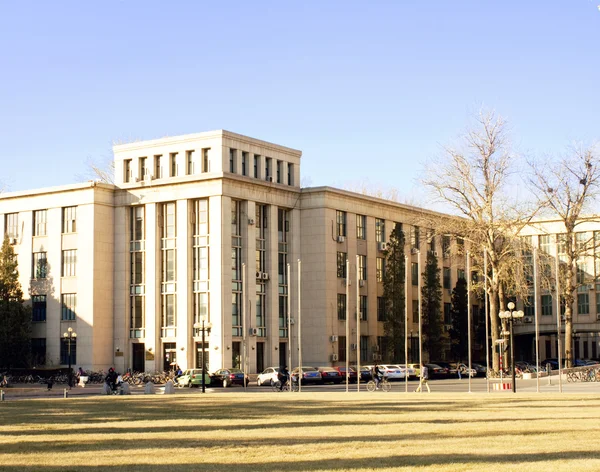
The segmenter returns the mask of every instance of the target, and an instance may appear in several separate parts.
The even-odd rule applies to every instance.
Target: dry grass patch
[[[147,471],[201,470],[205,471],[400,470],[433,469],[441,471],[497,470],[541,471],[546,470],[600,470],[600,454],[597,450],[600,425],[600,399],[591,396],[491,395],[432,395],[347,393],[245,394],[234,394],[108,397],[24,400],[3,403],[0,421],[0,471],[134,470]]]

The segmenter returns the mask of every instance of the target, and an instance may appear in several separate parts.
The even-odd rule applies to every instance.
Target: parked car
[[[557,370],[558,368],[558,360],[553,358],[548,358],[541,362],[541,368],[545,370],[546,370],[548,365],[550,365],[551,370]]]
[[[342,378],[338,370],[331,367],[318,367],[317,369],[321,375],[322,379],[322,383],[329,383],[338,384],[342,382]]]
[[[460,371],[462,376],[467,376],[470,371],[470,377],[472,378],[477,376],[477,370],[471,364],[471,368],[469,371],[469,367],[466,364],[462,363],[458,363],[454,365],[454,372]]]
[[[418,379],[420,376],[420,365],[416,363],[409,363],[408,365],[409,369],[414,369],[415,373],[415,375]]]
[[[425,364],[425,365],[428,369],[428,375],[430,379],[438,378],[446,378],[448,374],[447,375],[447,370],[440,366],[436,364]]]
[[[409,379],[414,378],[416,378],[417,374],[416,373],[416,369],[409,364],[408,366],[404,364],[400,364],[399,367],[407,373]]]
[[[358,380],[357,379],[358,376],[356,371],[354,368],[350,367],[348,370],[348,379],[350,383],[354,383]],[[341,377],[341,381],[342,383],[346,382],[346,367],[344,366],[339,366],[335,367],[332,367],[336,370],[337,370]],[[362,377],[360,381],[363,381]]]
[[[435,361],[431,363],[439,366],[442,367],[445,371],[446,376],[451,377],[457,377],[457,372],[455,364],[451,364],[447,362],[443,361]]]
[[[361,374],[360,381],[363,382],[367,382],[371,380],[372,380],[372,375],[371,368],[367,366],[361,366],[360,369],[360,376]],[[356,373],[357,366],[351,366],[351,370],[352,368]]]
[[[317,384],[322,382],[322,377],[320,372],[316,368],[307,366],[303,366],[303,368],[297,367],[292,371],[292,377],[294,381],[298,381],[297,380],[301,371],[301,384],[308,384],[310,383]]]
[[[194,387],[202,385],[202,369],[186,369],[177,379],[176,383],[178,387]],[[206,386],[210,385],[211,381],[210,375],[207,373],[205,373],[205,384]]]
[[[229,387],[233,385],[240,385],[244,386],[244,380],[247,386],[249,382],[248,376],[243,373],[240,369],[231,368],[229,369],[220,369],[214,372],[211,376],[211,384],[216,385],[214,386],[220,385],[224,387]]]
[[[401,380],[405,378],[405,370],[401,369],[398,365],[386,364],[382,364],[378,366],[384,373],[384,377],[391,381],[394,380]]]
[[[485,377],[487,371],[486,366],[478,363],[473,363],[472,362],[471,367],[475,369],[476,373],[476,376],[481,376]]]
[[[278,376],[281,369],[280,367],[269,367],[265,369],[258,375],[257,380],[257,386],[270,386],[279,380]]]

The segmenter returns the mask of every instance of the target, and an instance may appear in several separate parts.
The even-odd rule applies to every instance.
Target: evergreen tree
[[[391,233],[388,244],[388,248],[385,254],[385,267],[383,279],[385,306],[384,339],[384,344],[381,348],[386,360],[398,362],[404,360],[405,322],[405,260],[404,251],[405,239],[404,234],[398,224]]]
[[[453,359],[463,363],[468,356],[468,305],[467,282],[464,278],[459,278],[452,294],[452,306],[451,311],[452,327],[450,331],[451,343],[451,352]]]
[[[0,250],[0,367],[24,367],[28,365],[31,353],[30,346],[31,324],[31,308],[24,305],[23,295],[18,278],[18,270],[17,261],[14,251],[6,237]]]
[[[423,280],[423,285],[421,288],[422,302],[422,328],[424,336],[424,348],[428,351],[430,360],[442,359],[444,336],[442,325],[442,314],[441,310],[442,294],[442,288],[440,278],[441,271],[438,265],[437,258],[432,251],[428,251],[425,269],[422,274]]]

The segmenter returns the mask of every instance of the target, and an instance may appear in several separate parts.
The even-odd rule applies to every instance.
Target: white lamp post
[[[206,373],[205,350],[205,334],[207,331],[210,332],[212,325],[207,322],[207,315],[200,315],[200,323],[196,323],[192,326],[197,330],[200,330],[202,338],[202,354],[201,358],[202,370],[202,383],[201,381],[202,389],[202,393],[205,393],[205,377]]]
[[[71,359],[71,343],[75,340],[77,336],[76,332],[74,332],[73,328],[69,327],[67,331],[62,335],[67,342],[68,352],[68,380],[69,388],[73,387],[72,386],[72,374],[71,370],[72,366]]]
[[[507,306],[509,311],[502,311],[498,314],[501,319],[505,319],[509,321],[510,337],[511,362],[512,376],[512,387],[513,393],[516,393],[516,386],[514,354],[513,331],[513,320],[523,318],[525,312],[518,310],[520,311],[513,311],[516,305],[512,302],[509,302]]]

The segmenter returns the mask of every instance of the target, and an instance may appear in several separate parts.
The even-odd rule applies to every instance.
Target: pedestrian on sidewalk
[[[423,388],[423,386],[426,386],[428,393],[430,393],[430,388],[428,384],[428,368],[423,364],[421,364],[420,372],[421,374],[419,385],[416,391],[414,392],[421,392]]]

